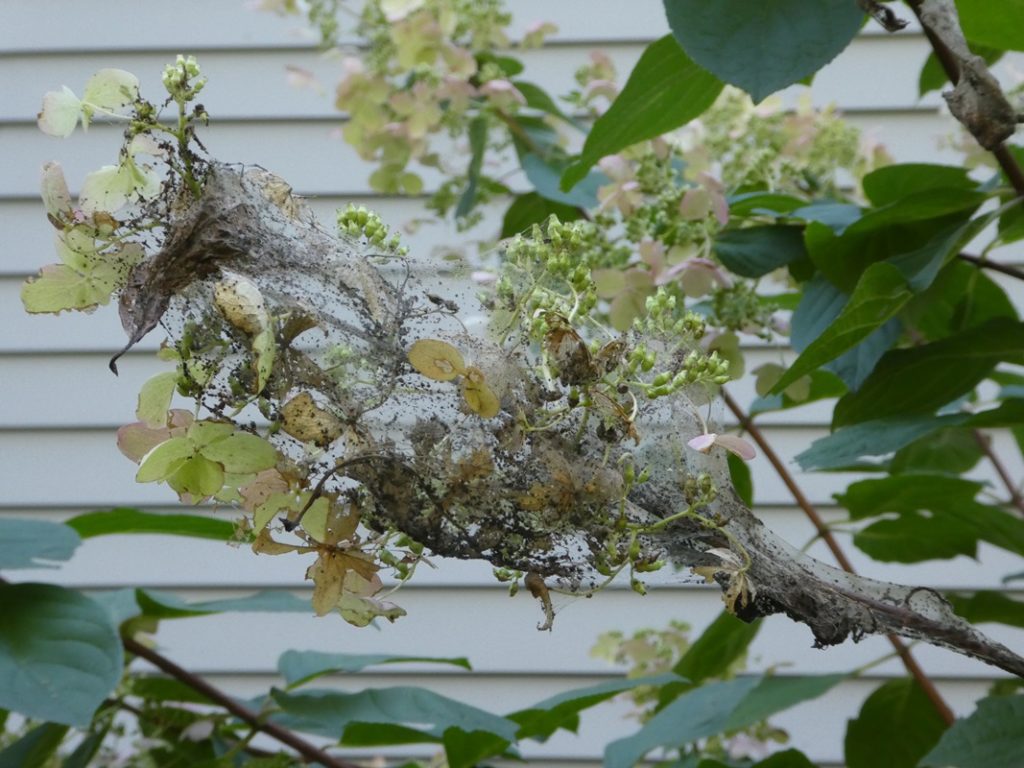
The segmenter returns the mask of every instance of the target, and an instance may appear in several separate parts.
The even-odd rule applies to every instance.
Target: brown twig
[[[127,651],[147,661],[164,672],[205,696],[247,724],[295,750],[307,762],[318,763],[329,768],[361,768],[355,764],[334,757],[298,736],[293,732],[274,723],[265,721],[254,712],[193,673],[179,666],[159,653],[131,638],[123,638],[122,643]]]
[[[973,434],[977,443],[994,468],[1010,495],[1009,503],[1024,515],[1024,495],[1021,490],[1014,482],[1012,477],[992,447],[990,438],[985,435],[979,430],[974,430]]]
[[[960,253],[956,256],[961,260],[975,265],[980,268],[984,268],[1010,276],[1020,280],[1024,281],[1024,271],[1014,267],[991,261],[985,258],[964,253]]]
[[[842,569],[852,574],[856,572],[851,562],[820,515],[804,494],[783,462],[751,418],[724,389],[722,395],[725,402],[743,428],[759,447],[807,517]],[[953,724],[955,716],[931,680],[914,659],[907,645],[897,635],[888,634],[887,638],[909,674],[918,684],[927,696],[936,710],[947,724]]]

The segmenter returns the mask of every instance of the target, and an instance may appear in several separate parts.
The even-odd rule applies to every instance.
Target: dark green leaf
[[[964,34],[969,41],[996,49],[1024,51],[1024,0],[957,0],[956,5]]]
[[[912,296],[903,277],[896,268],[883,262],[871,265],[863,274],[848,301],[834,321],[813,341],[802,352],[771,390],[773,394],[778,394],[798,379],[838,357],[858,344],[891,319]]]
[[[583,214],[578,208],[549,200],[536,192],[530,192],[516,197],[506,212],[503,221],[500,237],[505,238],[528,232],[534,224],[543,224],[551,215],[555,215],[562,222],[572,221],[581,218]]]
[[[190,603],[171,593],[149,590],[137,589],[136,599],[144,614],[163,619],[182,618],[229,611],[248,612],[292,612],[307,613],[311,611],[309,602],[284,591],[266,590],[243,597]]]
[[[791,319],[791,343],[798,352],[803,352],[839,317],[849,301],[849,297],[820,275],[806,284],[801,300]],[[875,330],[854,346],[826,365],[826,369],[838,375],[850,390],[856,390],[867,378],[877,363],[899,336],[900,326],[898,320],[892,319]]]
[[[973,624],[989,622],[1000,623],[1015,627],[1024,628],[1024,602],[1016,600],[1001,592],[993,591],[980,591],[970,595],[946,594],[957,614]]]
[[[975,502],[982,485],[967,480],[939,475],[911,475],[907,474],[861,481],[850,485],[845,493],[835,497],[850,513],[852,519],[862,519],[895,513],[895,518],[874,523],[855,535],[854,543],[873,558],[884,561],[913,562],[934,558],[946,558],[961,554],[974,556],[978,539],[1024,555],[1024,521],[995,507]]]
[[[723,81],[737,86],[750,94],[755,102],[816,72],[846,48],[863,23],[863,13],[856,5],[842,0],[774,0],[770,3],[750,2],[746,0],[663,0],[669,25],[683,49],[700,65]]]
[[[79,593],[52,585],[38,584],[0,584],[0,603],[4,608],[0,613],[0,706],[30,717],[71,725],[83,726],[89,723],[94,711],[115,686],[121,676],[123,655],[120,639],[107,611],[95,602]]]
[[[944,427],[962,424],[968,418],[967,414],[953,414],[939,417],[928,416],[867,421],[837,430],[832,434],[814,441],[809,448],[796,456],[796,461],[804,471],[833,470],[855,466],[864,458],[886,456]]]
[[[780,215],[788,214],[806,205],[806,200],[790,195],[777,192],[758,191],[736,194],[727,198],[729,209],[730,217],[739,217],[763,214]]]
[[[814,699],[822,695],[848,676],[844,674],[784,677],[780,676],[767,676],[745,697],[731,715],[726,726],[726,730],[731,730],[744,728],[767,718],[773,714],[787,709],[803,701]]]
[[[285,715],[273,718],[292,728],[336,739],[343,736],[346,726],[352,722],[388,723],[402,725],[430,725],[429,734],[441,737],[448,728],[459,728],[467,732],[478,731],[491,732],[510,742],[514,739],[518,726],[510,720],[421,688],[406,686],[367,690],[355,694],[321,690],[312,690],[301,693],[291,693],[275,690],[271,694]]]
[[[383,723],[367,723],[353,722],[346,726],[344,736],[344,745],[362,747],[369,746],[386,746],[408,744],[433,743],[442,743],[442,737],[429,734],[416,729],[398,725]]]
[[[44,723],[33,728],[16,741],[0,751],[0,768],[39,768],[46,765],[61,743],[69,729],[67,725],[60,725],[52,723]]]
[[[953,766],[960,768],[1019,768],[1024,750],[1024,695],[991,697],[979,701],[975,712],[966,719],[957,720],[949,730],[944,733],[937,746],[922,759],[921,765],[942,768]]]
[[[913,472],[935,472],[956,475],[965,473],[974,467],[983,455],[972,430],[967,428],[947,428],[920,439],[898,451],[893,457],[889,465],[889,471],[895,474]]]
[[[150,701],[207,704],[212,704],[211,700],[191,687],[174,678],[153,675],[151,676],[134,676],[130,678],[130,689],[132,694]]]
[[[557,117],[568,123],[575,124],[574,120],[563,112],[551,96],[541,87],[531,82],[519,80],[512,83],[526,99],[527,106]]]
[[[183,514],[165,514],[151,513],[132,508],[115,508],[110,510],[85,513],[71,518],[67,522],[83,539],[101,535],[122,534],[160,534],[224,540],[230,540],[235,534],[234,523],[206,516]]]
[[[903,315],[910,326],[927,340],[937,340],[977,325],[996,317],[1016,317],[1016,311],[1003,290],[980,270],[964,261],[956,259],[942,268],[932,285],[909,302]]]
[[[463,218],[471,212],[476,203],[477,190],[480,180],[480,172],[486,146],[488,127],[487,120],[482,117],[477,117],[470,122],[468,130],[471,153],[470,162],[467,171],[467,183],[455,211],[456,218]]]
[[[0,523],[0,569],[9,569],[55,567],[56,562],[69,560],[81,542],[79,535],[72,529],[65,525],[46,521],[21,518],[1,518]]]
[[[520,727],[517,738],[531,738],[538,741],[546,741],[558,728],[575,732],[579,722],[578,713],[603,702],[622,692],[641,686],[661,686],[671,683],[686,682],[674,673],[655,676],[615,680],[561,693],[523,710],[507,715],[508,719],[515,721]]]
[[[723,611],[691,646],[673,668],[673,672],[697,685],[708,678],[721,676],[727,673],[732,665],[743,655],[759,631],[761,622],[757,620],[748,624],[727,611]]]
[[[803,227],[777,225],[779,226],[758,226],[723,231],[714,241],[714,252],[726,267],[734,273],[746,277],[759,277],[807,256],[803,240]]]
[[[650,44],[643,53],[622,90],[605,113],[598,118],[587,137],[579,160],[567,169],[561,180],[561,189],[568,190],[584,178],[588,170],[600,159],[646,139],[651,139],[685,124],[698,116],[713,103],[723,86],[719,80],[692,62],[670,34]]]
[[[634,735],[613,741],[605,747],[604,768],[634,768],[649,751],[661,747],[677,747],[722,732],[728,726],[732,714],[744,699],[762,681],[757,676],[720,682],[712,682],[694,689],[678,697],[650,719]]]
[[[837,427],[869,420],[931,412],[973,389],[1001,361],[1024,362],[1024,324],[1004,318],[996,318],[956,335],[918,347],[891,351],[882,358],[860,388],[839,400],[834,411],[833,426]]]
[[[520,157],[520,163],[529,181],[541,196],[554,202],[584,209],[594,208],[598,205],[597,188],[609,181],[602,173],[590,172],[568,192],[562,192],[558,184],[565,166],[546,161],[534,153],[522,153]]]
[[[874,691],[863,704],[857,718],[849,722],[845,738],[845,760],[848,768],[915,768],[922,757],[935,746],[947,725],[927,696],[912,677],[887,682]]]
[[[507,79],[516,76],[524,71],[524,66],[520,60],[514,57],[500,55],[491,51],[484,50],[476,54],[478,65],[491,64],[497,67]]]
[[[917,163],[900,163],[881,167],[864,176],[862,186],[865,194],[876,208],[897,203],[909,196],[931,190],[942,189],[970,191],[976,190],[978,185],[970,177],[967,169],[961,166],[951,166]]]
[[[73,751],[63,762],[61,768],[87,768],[90,764],[102,745],[109,729],[109,725],[101,730],[88,733],[79,743]]]
[[[471,768],[487,758],[502,755],[509,745],[509,741],[495,734],[484,731],[467,732],[455,727],[445,730],[443,737],[443,743],[449,768]]]
[[[817,222],[831,228],[836,235],[842,234],[846,229],[860,218],[863,212],[860,207],[847,203],[821,202],[801,207],[793,211],[791,215],[809,222]]]
[[[350,673],[360,671],[369,666],[403,663],[425,663],[454,665],[470,671],[471,667],[466,657],[445,658],[383,654],[349,654],[288,650],[279,657],[278,670],[290,688],[322,675],[343,672]]]
[[[753,486],[752,475],[748,464],[744,461],[730,452],[727,457],[730,478],[733,488],[742,501],[749,507],[753,507]]]

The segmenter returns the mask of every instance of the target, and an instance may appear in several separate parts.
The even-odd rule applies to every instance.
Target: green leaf
[[[67,725],[60,725],[53,723],[44,723],[33,728],[16,741],[0,751],[0,768],[40,768],[49,764],[51,758],[63,740],[69,729]]]
[[[416,729],[394,724],[353,722],[346,726],[343,744],[347,746],[363,747],[368,746],[390,746],[408,744],[433,743],[442,743],[444,737],[428,734]]]
[[[724,85],[719,80],[695,64],[669,35],[648,45],[630,75],[624,87],[605,113],[596,120],[587,137],[579,160],[567,169],[561,180],[561,190],[568,190],[584,178],[588,170],[600,159],[641,141],[653,138],[683,125],[703,113],[715,100]]]
[[[952,475],[964,474],[974,467],[981,458],[983,454],[972,430],[967,428],[948,428],[940,430],[914,442],[898,451],[889,464],[889,471],[894,474],[913,472],[934,472]]]
[[[725,230],[714,241],[714,253],[731,272],[746,277],[759,277],[807,256],[803,240],[803,227],[772,225]]]
[[[953,414],[939,417],[928,416],[871,420],[837,430],[832,434],[814,441],[809,448],[796,456],[796,461],[804,471],[836,470],[857,465],[861,458],[886,456],[944,427],[962,424],[968,419],[968,414]]]
[[[769,676],[762,678],[758,685],[745,697],[731,715],[726,725],[726,730],[738,730],[763,720],[775,713],[789,708],[801,702],[817,698],[848,677],[845,673],[808,676]]]
[[[719,78],[748,92],[756,103],[775,92],[815,73],[843,51],[859,30],[863,20],[863,12],[856,4],[840,0],[774,0],[770,3],[750,2],[746,0],[663,0],[669,25],[682,48],[700,65]]]
[[[463,218],[471,212],[476,203],[476,196],[480,178],[480,172],[487,141],[488,123],[483,117],[477,117],[470,122],[468,130],[471,154],[469,165],[467,171],[467,182],[466,187],[457,205],[455,212],[456,218]]]
[[[94,601],[79,593],[52,585],[29,584],[0,584],[0,602],[5,608],[0,614],[0,707],[16,711],[30,718],[42,719],[62,724],[85,726],[91,719],[94,711],[114,688],[121,676],[123,657],[120,639],[107,611]]]
[[[672,683],[687,682],[674,673],[654,676],[614,680],[564,692],[527,708],[507,715],[509,719],[519,724],[518,739],[531,738],[538,741],[546,741],[558,728],[575,732],[579,725],[579,712],[597,705],[623,692],[642,686],[660,686]]]
[[[850,513],[852,519],[858,520],[893,513],[895,518],[878,521],[854,535],[854,544],[878,561],[915,562],[935,558],[948,558],[959,554],[975,556],[978,539],[1024,555],[1024,521],[995,507],[976,502],[975,498],[982,486],[978,483],[952,477],[908,474],[861,481],[850,485],[845,493],[835,497]]]
[[[945,189],[971,191],[977,189],[977,183],[971,179],[965,167],[918,163],[902,163],[881,167],[865,175],[862,180],[862,186],[865,194],[874,206],[879,207],[897,203],[911,195],[937,189]]]
[[[483,731],[466,732],[458,728],[449,728],[443,733],[443,743],[449,768],[471,768],[487,758],[502,755],[510,744],[509,740],[492,733]]]
[[[273,467],[277,463],[278,455],[274,446],[262,437],[245,432],[235,432],[227,437],[203,447],[201,451],[202,456],[221,465],[225,472],[237,474],[249,474]]]
[[[931,412],[973,389],[1001,361],[1024,362],[1024,323],[1014,322],[1006,318],[997,318],[950,337],[914,348],[889,351],[879,362],[858,391],[849,393],[838,401],[834,411],[833,426],[838,427],[863,421]]]
[[[145,425],[151,428],[158,428],[166,426],[169,407],[177,383],[178,375],[176,371],[166,371],[151,377],[143,386],[139,394],[136,415]]]
[[[752,476],[749,465],[739,457],[728,451],[727,460],[731,482],[735,491],[742,501],[749,507],[753,507],[753,485]]]
[[[970,595],[952,594],[946,595],[956,613],[973,624],[989,622],[1000,623],[1024,629],[1024,602],[1016,600],[1001,592],[993,591],[979,591]]]
[[[863,273],[847,303],[838,316],[815,340],[808,345],[772,389],[772,394],[778,394],[798,379],[839,356],[859,343],[891,319],[912,296],[903,277],[894,266],[884,263],[877,263],[872,265]]]
[[[193,688],[174,678],[154,675],[132,676],[129,680],[130,690],[133,695],[155,702],[165,702],[192,703],[208,705],[213,703],[208,697],[198,692]]]
[[[85,513],[71,518],[65,523],[83,538],[104,535],[119,534],[159,534],[203,538],[226,541],[234,537],[235,525],[228,521],[200,515],[151,513],[132,508],[115,508],[110,510]]]
[[[402,663],[429,663],[455,665],[470,671],[471,667],[466,657],[447,658],[382,654],[349,654],[288,650],[279,657],[278,670],[290,688],[294,687],[322,675],[340,672],[357,672],[369,666]]]
[[[757,676],[724,681],[708,683],[678,697],[644,724],[639,731],[631,736],[613,741],[605,747],[604,768],[633,768],[651,750],[661,747],[677,747],[724,731],[732,714],[744,699],[761,681]]]
[[[87,768],[101,747],[109,729],[109,725],[101,730],[88,733],[79,743],[73,751],[63,762],[61,768]]]
[[[404,686],[390,688],[370,689],[355,693],[320,690],[292,693],[275,690],[270,694],[283,711],[282,715],[272,716],[273,720],[295,729],[336,739],[343,738],[346,727],[352,722],[431,726],[426,732],[442,738],[448,728],[458,728],[466,732],[481,731],[493,733],[509,742],[513,741],[518,727],[513,721],[443,696],[423,688]]]
[[[950,729],[946,731],[934,749],[926,755],[920,764],[937,768],[952,766],[959,768],[1019,768],[1024,748],[1024,694],[1013,696],[991,697],[979,701],[975,712],[966,719],[957,720]]]
[[[541,87],[531,82],[519,80],[511,82],[526,99],[527,106],[557,117],[568,123],[575,125],[577,123],[562,111],[552,97]]]
[[[267,590],[243,597],[204,601],[190,603],[171,593],[149,590],[137,589],[135,598],[145,614],[162,618],[179,618],[231,611],[246,612],[294,612],[307,613],[311,611],[309,601],[295,596],[287,592]]]
[[[69,560],[81,542],[78,534],[66,525],[46,521],[21,518],[0,518],[0,569],[40,568],[55,567],[56,562]]]
[[[945,722],[915,680],[906,678],[886,682],[873,692],[863,704],[857,717],[849,722],[845,738],[845,759],[847,768],[915,768],[920,760],[938,741],[946,727]]]
[[[940,89],[949,81],[942,66],[934,52],[930,52],[920,72],[918,82],[919,96],[923,96],[930,91]],[[989,66],[993,65],[1004,55],[1004,51],[979,44],[970,40],[972,53],[981,56]]]
[[[763,760],[755,764],[752,768],[817,768],[801,751],[794,749],[789,749],[784,751],[778,752]]]
[[[749,623],[744,622],[727,611],[723,611],[691,646],[673,668],[673,672],[697,684],[709,678],[721,676],[727,673],[732,665],[743,655],[759,631],[761,624],[759,620]]]
[[[817,274],[804,288],[803,295],[791,319],[791,343],[796,350],[802,353],[837,320],[849,302],[849,297],[822,276]],[[826,369],[836,374],[850,390],[856,390],[867,378],[877,363],[899,336],[901,327],[898,320],[891,319],[834,360],[827,363]]]
[[[142,460],[136,476],[136,482],[165,481],[181,468],[193,455],[195,451],[192,441],[185,437],[173,437],[155,446]]]
[[[115,267],[105,262],[99,262],[89,272],[81,273],[63,263],[44,266],[37,277],[26,280],[22,285],[20,295],[25,310],[30,313],[58,313],[65,310],[86,310],[108,303],[112,292],[121,284],[122,276]]]
[[[955,0],[962,28],[966,38],[971,42],[998,49],[1024,51],[1024,0]]]
[[[559,182],[565,166],[551,163],[532,153],[521,153],[520,163],[529,181],[540,195],[548,200],[581,209],[595,208],[598,204],[597,188],[609,181],[603,174],[591,171],[568,192],[560,191]]]
[[[530,192],[516,197],[506,212],[502,224],[501,237],[505,238],[528,232],[534,224],[543,224],[551,215],[555,215],[562,222],[572,221],[581,218],[583,214],[579,209],[573,206],[555,202],[542,196],[536,192]]]

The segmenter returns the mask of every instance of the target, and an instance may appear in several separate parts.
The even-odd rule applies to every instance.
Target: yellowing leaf
[[[339,612],[346,622],[357,627],[363,627],[368,625],[375,619],[379,617],[384,618],[393,623],[396,619],[406,615],[406,611],[396,604],[386,601],[349,594],[345,594],[341,599],[339,605]]]
[[[273,326],[269,325],[253,337],[254,364],[256,376],[255,393],[262,392],[268,382],[273,369],[276,352],[276,340]]]
[[[268,529],[264,528],[257,535],[252,545],[253,552],[258,554],[277,555],[306,550],[304,546],[298,545],[286,544],[273,539]]]
[[[281,408],[282,428],[286,433],[303,442],[311,442],[320,446],[327,446],[342,434],[343,424],[337,416],[317,404],[309,392],[301,392],[290,400]]]
[[[122,277],[119,271],[110,263],[98,263],[89,273],[81,273],[63,264],[54,264],[43,267],[37,277],[28,279],[22,284],[21,299],[26,311],[30,313],[58,313],[65,310],[91,310],[99,305],[108,303],[112,292],[121,284]]]
[[[148,452],[141,462],[136,477],[136,481],[141,483],[166,480],[178,470],[196,452],[192,443],[187,437],[173,437],[161,443]]]
[[[61,224],[70,219],[72,212],[72,203],[70,193],[60,164],[55,162],[46,162],[43,167],[41,186],[41,195],[49,217],[52,223]]]
[[[465,369],[465,378],[463,384],[463,397],[468,407],[475,413],[484,418],[492,418],[500,412],[500,402],[498,398],[485,382],[483,373],[476,367],[471,366]]]
[[[83,183],[79,198],[79,205],[83,212],[91,214],[98,212],[113,213],[132,201],[150,199],[160,191],[160,177],[151,167],[136,163],[129,157],[124,157],[119,165],[107,165],[87,175]]]
[[[217,309],[232,326],[250,335],[256,335],[267,326],[269,317],[264,298],[256,285],[244,277],[232,275],[220,281],[214,287],[213,302]]]
[[[276,466],[278,455],[273,445],[261,437],[245,432],[237,432],[199,448],[201,455],[222,466],[225,471],[233,473],[253,473]]]
[[[255,507],[253,514],[253,531],[261,532],[275,516],[282,511],[298,510],[301,506],[297,494],[283,491],[269,494],[269,496]]]
[[[421,374],[435,380],[442,381],[451,381],[464,371],[465,366],[462,356],[456,348],[442,341],[434,339],[423,339],[414,343],[408,353],[410,364]]]
[[[82,113],[82,103],[69,88],[63,86],[61,91],[52,91],[45,94],[42,108],[37,117],[37,123],[40,130],[49,135],[65,138],[73,132]]]
[[[169,486],[175,490],[184,501],[188,501],[185,496],[190,496],[192,503],[198,503],[204,499],[214,495],[224,486],[224,471],[221,465],[201,455],[196,455],[186,460],[167,480]]]
[[[324,542],[326,537],[328,516],[331,508],[331,500],[323,496],[315,500],[302,517],[301,527],[316,541]],[[303,494],[303,505],[308,500],[309,494]]]
[[[315,613],[319,616],[325,615],[336,608],[341,597],[347,568],[346,570],[340,553],[330,552],[323,552],[314,564],[307,569],[306,578],[314,582],[312,605]]]
[[[191,423],[187,435],[197,449],[201,449],[205,446],[226,438],[235,432],[234,426],[228,422],[209,420],[202,420]]]
[[[146,426],[156,428],[166,426],[169,406],[177,383],[177,371],[167,371],[151,377],[143,386],[139,394],[136,415]]]

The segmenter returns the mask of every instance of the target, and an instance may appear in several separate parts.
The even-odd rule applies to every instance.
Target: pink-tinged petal
[[[598,162],[598,166],[603,173],[614,181],[622,183],[633,179],[634,175],[632,167],[628,161],[620,155],[610,155],[602,158]]]
[[[756,451],[753,446],[743,439],[732,435],[717,435],[715,443],[719,445],[745,461],[752,460],[756,455]]]
[[[712,209],[716,219],[721,226],[725,226],[729,220],[729,208],[725,196],[718,192],[711,192],[711,199]]]
[[[664,267],[665,263],[665,249],[664,244],[649,237],[644,237],[638,245],[638,252],[640,259],[651,267],[654,272]]]
[[[688,446],[702,453],[708,453],[716,441],[719,436],[714,433],[706,433],[693,438],[687,442]]]

